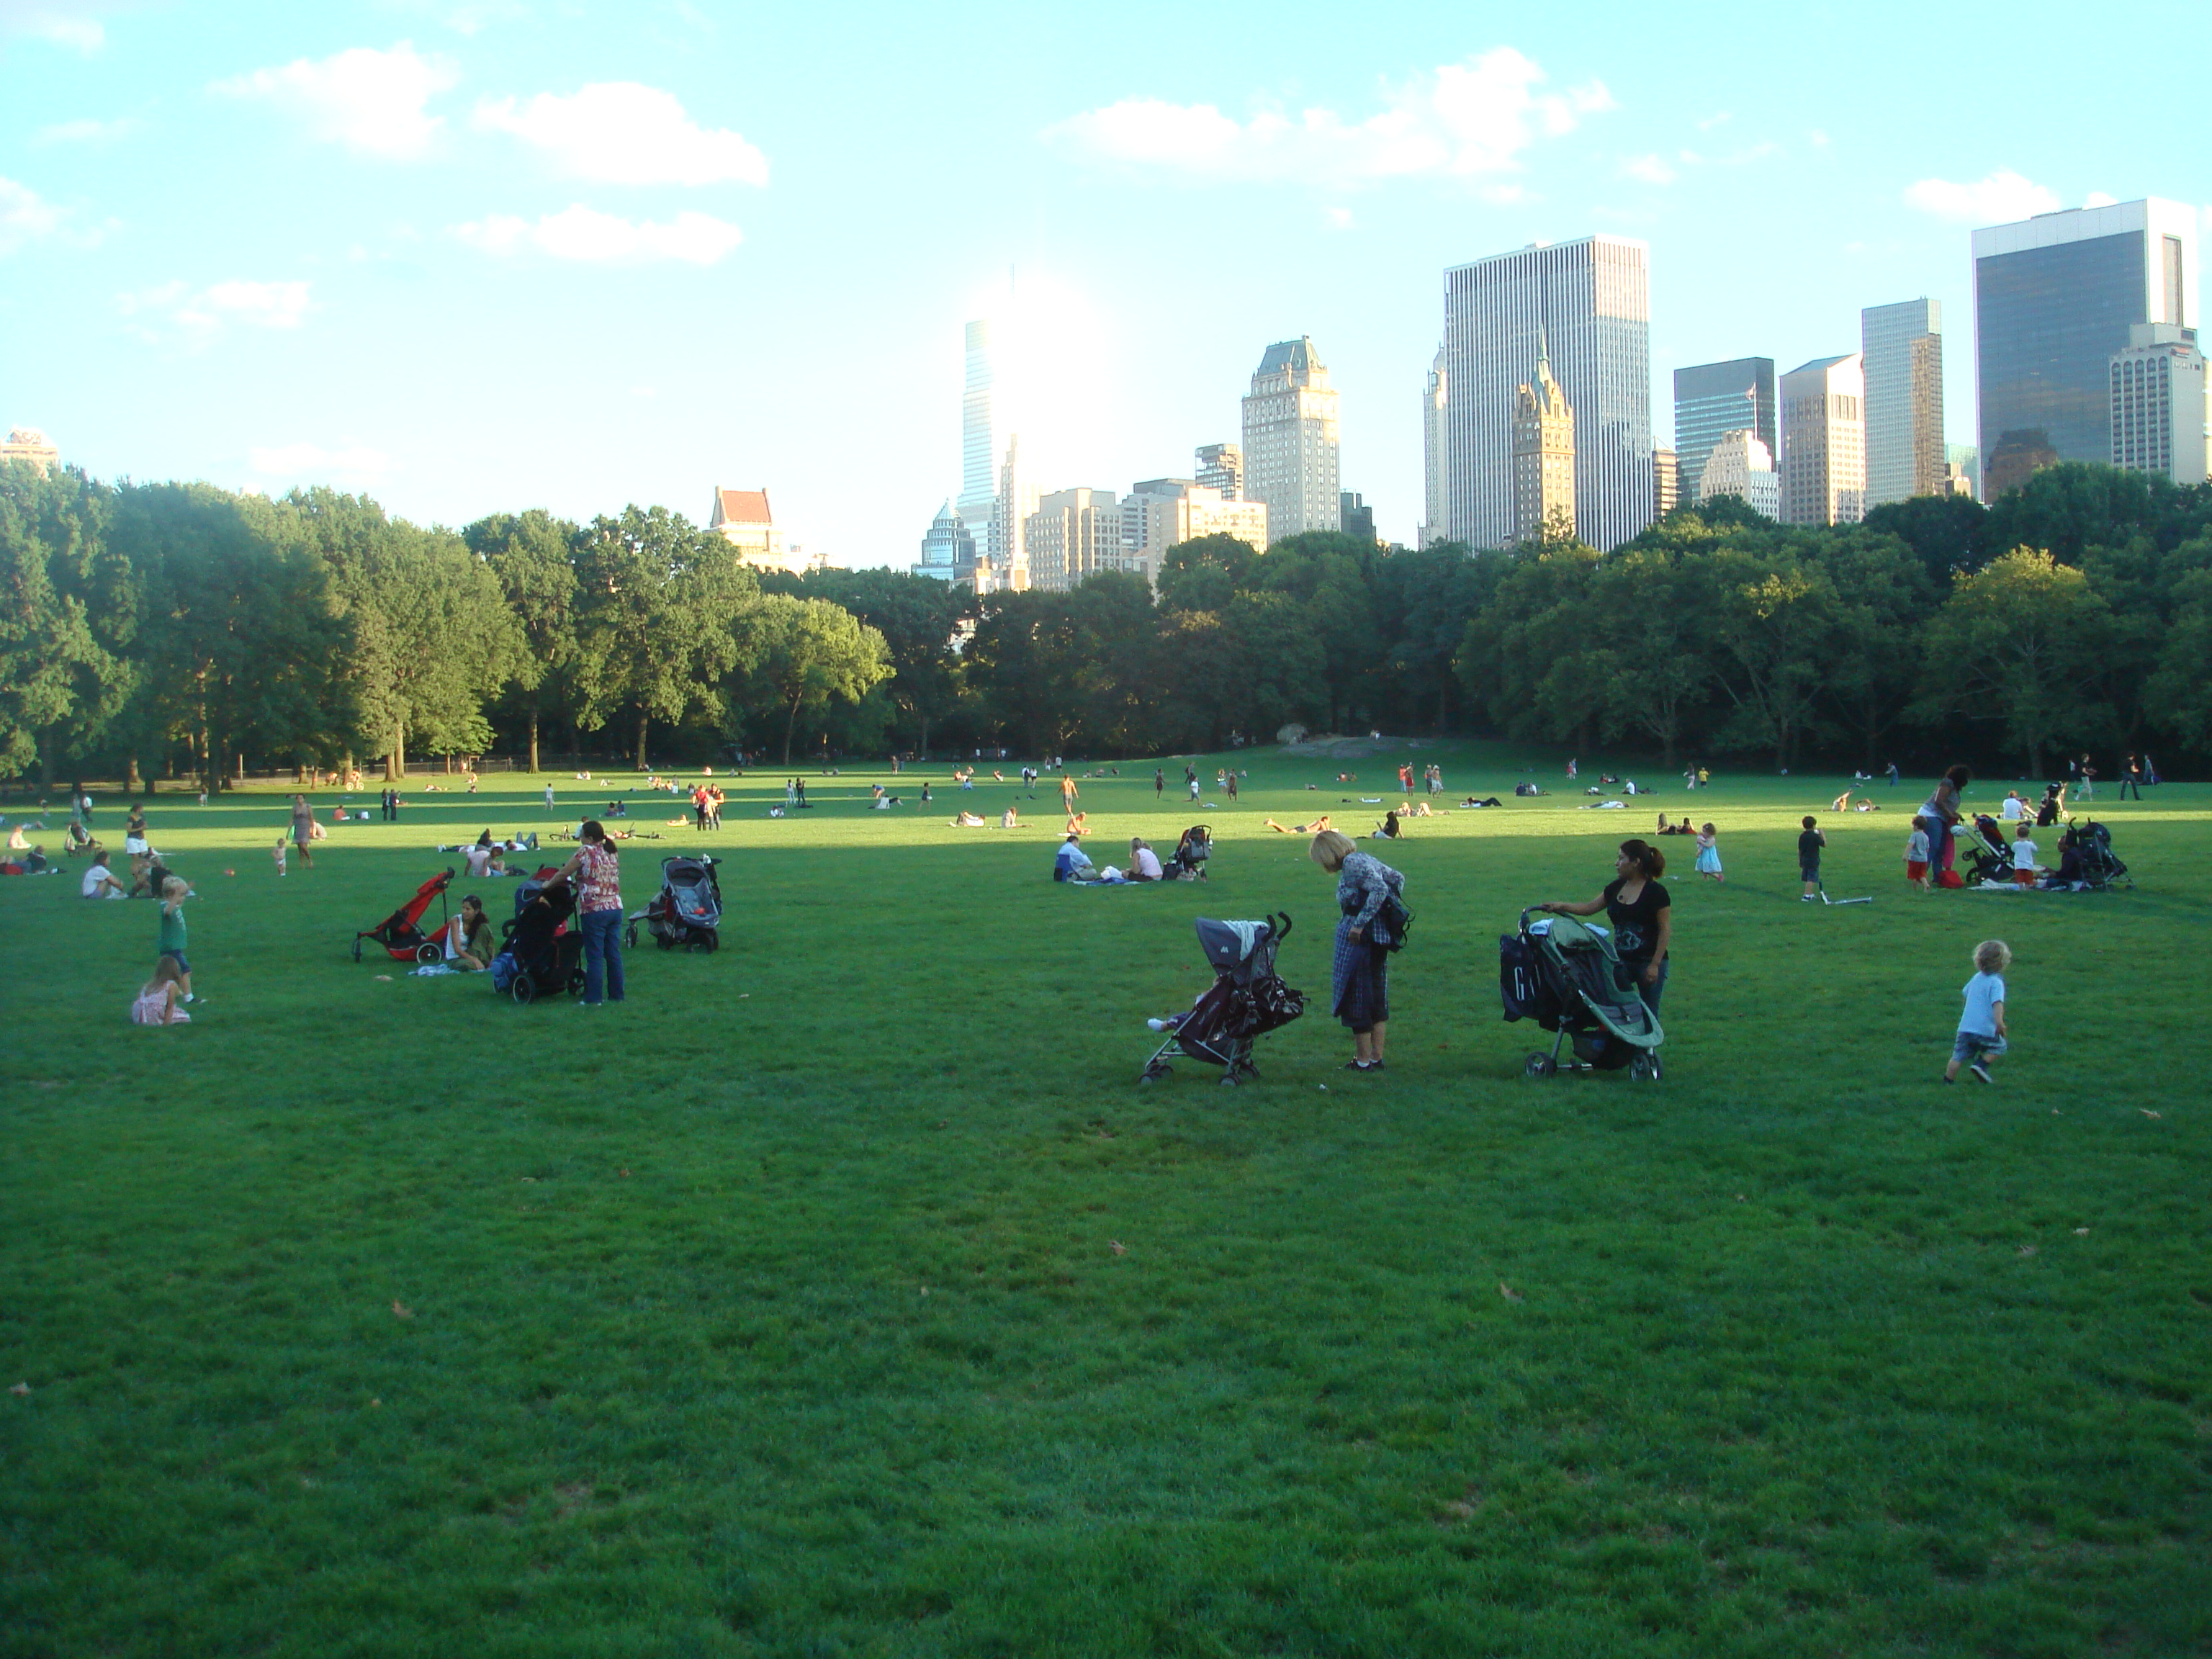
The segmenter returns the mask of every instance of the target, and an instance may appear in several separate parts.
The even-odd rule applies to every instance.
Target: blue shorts
[[[1820,866],[1816,863],[1801,866],[1801,880],[1808,884],[1819,884],[1820,880]]]
[[[191,971],[188,960],[182,951],[157,951],[157,963],[161,957],[171,957],[178,963],[179,974],[189,975]]]
[[[1952,1058],[1954,1063],[1972,1063],[1985,1056],[1999,1055],[2006,1053],[2008,1046],[2004,1037],[1961,1030],[1957,1033]]]

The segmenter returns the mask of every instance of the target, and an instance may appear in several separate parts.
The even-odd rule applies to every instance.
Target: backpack
[[[1389,898],[1377,910],[1376,933],[1379,935],[1376,941],[1389,951],[1395,952],[1405,947],[1414,918],[1394,887]]]
[[[510,991],[520,971],[519,962],[511,950],[502,950],[495,956],[489,965],[489,972],[495,992],[503,994]]]

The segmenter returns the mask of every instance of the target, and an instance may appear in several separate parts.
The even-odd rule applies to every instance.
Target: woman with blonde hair
[[[1344,1067],[1364,1073],[1384,1068],[1388,1014],[1387,963],[1392,944],[1386,908],[1401,897],[1404,876],[1372,855],[1358,851],[1351,838],[1328,829],[1313,836],[1309,854],[1318,866],[1338,878],[1338,899],[1341,915],[1336,934],[1332,968],[1333,991],[1332,1011],[1354,1035],[1355,1055]]]

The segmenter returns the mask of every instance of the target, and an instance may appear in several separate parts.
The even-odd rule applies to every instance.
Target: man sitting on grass
[[[1054,878],[1054,882],[1082,882],[1094,879],[1096,873],[1094,864],[1079,845],[1079,832],[1070,832],[1055,854]]]

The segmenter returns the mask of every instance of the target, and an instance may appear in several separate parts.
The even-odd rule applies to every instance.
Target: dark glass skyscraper
[[[2129,347],[2130,326],[2151,322],[2194,328],[2197,319],[2196,210],[2179,204],[2148,199],[2052,214],[1974,232],[1978,429],[1986,500],[2017,484],[2038,465],[2070,460],[2109,463],[2112,457],[2109,368],[2113,356]]]
[[[1696,502],[1705,464],[1721,437],[1731,430],[1747,430],[1765,447],[1770,458],[1780,453],[1776,413],[1776,371],[1773,359],[1751,357],[1676,369],[1674,377],[1674,423],[1680,478],[1680,498],[1685,504]]]

